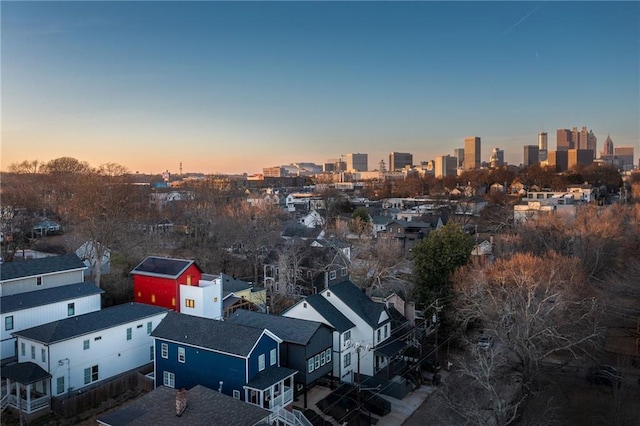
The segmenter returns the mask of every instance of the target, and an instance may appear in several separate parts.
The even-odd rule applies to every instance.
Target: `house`
[[[333,285],[314,296],[305,298],[284,312],[282,316],[318,321],[332,326],[335,330],[334,335],[333,358],[337,360],[334,364],[334,376],[343,381],[353,382],[356,372],[372,376],[387,366],[392,358],[397,356],[407,344],[397,341],[388,341],[391,335],[391,323],[389,313],[384,305],[373,301],[368,297],[349,280]]]
[[[66,254],[68,255],[53,256],[29,260],[4,263],[0,269],[0,296],[4,296],[32,291],[64,285],[75,283],[84,282],[86,267],[76,254]]]
[[[188,425],[254,426],[269,424],[270,411],[248,404],[201,385],[197,385],[188,390],[184,389],[178,390],[163,386],[158,387],[152,391],[114,411],[98,416],[97,423],[106,426],[145,425],[152,426],[164,424],[171,422]]]
[[[431,230],[435,227],[430,223],[416,221],[396,220],[398,219],[389,222],[386,227],[386,231],[378,235],[383,238],[397,239],[403,248],[408,249],[412,248],[416,244],[428,235]]]
[[[0,297],[1,337],[2,346],[1,357],[3,363],[12,359],[17,356],[16,340],[12,334],[26,329],[66,318],[97,311],[101,309],[101,294],[105,292],[89,282],[82,282],[22,293],[8,295]]]
[[[100,265],[101,274],[108,274],[110,270],[111,250],[105,247],[101,256],[98,260],[98,250],[95,249],[101,245],[97,242],[95,248],[93,241],[86,241],[75,250],[75,254],[83,261],[88,270],[88,274],[91,276],[95,276],[95,272],[98,262]]]
[[[202,277],[202,270],[193,260],[189,260],[149,256],[138,265],[130,272],[134,279],[134,302],[162,306],[179,312],[180,288],[182,284],[189,286],[197,286]]]
[[[228,306],[224,308],[224,314],[225,318],[231,312],[230,308],[234,311],[237,309],[248,309],[262,312],[266,311],[266,289],[263,287],[255,287],[253,283],[238,279],[223,273],[218,276],[222,283],[223,296],[225,301],[230,297],[234,297],[239,299],[240,303],[236,302],[231,307]],[[203,279],[210,276],[207,274],[203,274]]]
[[[33,227],[32,226],[31,232],[32,236],[39,236],[54,235],[59,234],[62,230],[61,226],[57,223],[48,218],[44,218]]]
[[[241,325],[230,322],[214,320],[170,312],[152,333],[156,353],[154,369],[156,387],[163,385],[172,388],[189,388],[200,385],[216,389],[220,392],[285,417],[291,414],[293,399],[293,389],[295,370],[280,366],[280,345],[283,341],[268,330]],[[281,411],[289,411],[288,415]]]
[[[28,414],[48,408],[50,398],[92,387],[118,375],[152,363],[154,356],[151,333],[169,311],[165,308],[135,303],[129,303],[90,313],[48,323],[13,333],[18,345],[18,363],[4,366],[0,375],[5,379],[9,405],[21,409]]]
[[[333,329],[325,324],[319,322],[302,319],[253,312],[245,310],[239,310],[228,317],[226,321],[262,329],[266,328],[282,340],[280,347],[280,364],[284,367],[290,368],[298,371],[294,378],[294,382],[296,386],[296,396],[303,392],[305,401],[305,409],[307,405],[307,390],[320,378],[333,372],[332,352],[333,344]]]
[[[299,220],[300,224],[306,226],[304,227],[315,229],[323,226],[325,221],[321,214],[315,210],[311,210],[306,214],[302,216]]]

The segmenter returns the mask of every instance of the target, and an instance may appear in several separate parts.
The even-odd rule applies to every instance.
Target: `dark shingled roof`
[[[123,408],[98,416],[98,424],[114,426],[136,425],[143,426],[153,426],[165,424],[178,424],[188,426],[203,425],[254,426],[267,421],[270,412],[264,409],[241,401],[200,385],[197,385],[186,391],[187,407],[179,417],[176,414],[176,398],[177,390],[163,386],[157,388],[143,396],[129,403],[125,404]]]
[[[170,311],[152,333],[154,337],[194,346],[198,346],[216,351],[247,357],[262,334],[264,330],[233,323],[171,312]]]
[[[104,290],[100,289],[90,282],[79,283],[39,290],[1,297],[0,300],[0,311],[2,314],[46,305],[58,302],[104,293]]]
[[[264,390],[288,377],[297,373],[297,370],[295,370],[283,367],[271,367],[260,372],[253,377],[246,386],[255,389]]]
[[[386,310],[383,304],[374,302],[367,296],[356,286],[350,281],[344,281],[329,287],[327,291],[329,291],[336,295],[339,299],[352,309],[355,313],[369,324],[374,329],[380,327],[379,321],[381,314]]]
[[[311,339],[318,329],[324,325],[318,322],[305,320],[249,311],[250,310],[239,309],[228,317],[226,321],[262,329],[266,328],[284,341],[302,345],[306,345]]]
[[[317,294],[308,297],[301,302],[300,303],[306,302],[328,321],[337,331],[341,333],[356,326],[336,308],[321,295]]]
[[[10,379],[12,381],[20,383],[24,385],[31,384],[44,379],[51,377],[49,373],[36,364],[29,362],[25,362],[23,363],[12,364],[1,367],[1,377]]]
[[[131,271],[131,274],[135,274],[160,277],[166,277],[176,279],[190,266],[195,263],[193,260],[189,260],[168,258],[149,256]]]
[[[91,333],[149,317],[164,312],[168,311],[168,309],[161,307],[137,303],[128,303],[114,306],[97,311],[41,325],[13,333],[14,335],[36,341],[46,344],[50,344]]]
[[[389,340],[381,343],[375,349],[375,353],[382,355],[389,358],[399,353],[408,346],[405,342],[398,340]]]
[[[59,272],[63,271],[81,269],[86,269],[86,267],[76,254],[67,254],[28,260],[3,263],[0,269],[0,281],[4,281]]]

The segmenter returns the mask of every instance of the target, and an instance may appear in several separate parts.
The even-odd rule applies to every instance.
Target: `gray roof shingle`
[[[328,287],[328,290],[334,294],[364,320],[374,329],[379,327],[379,320],[381,315],[385,310],[385,306],[380,303],[376,303],[367,296],[354,284],[350,281],[344,281]]]
[[[122,408],[98,417],[98,423],[113,426],[123,426],[127,425],[152,426],[164,424],[178,424],[188,426],[203,425],[252,426],[260,424],[268,419],[270,412],[257,406],[251,405],[200,385],[185,391],[187,396],[187,407],[180,417],[176,416],[176,398],[177,390],[163,386],[157,388],[132,402],[127,404]]]
[[[51,377],[49,373],[35,363],[27,362],[19,363],[3,366],[1,370],[1,377],[10,379],[11,380],[26,385]]]
[[[22,261],[15,261],[2,264],[0,268],[0,281],[4,281],[65,271],[69,270],[86,269],[86,267],[76,254],[66,254]]]
[[[152,333],[153,337],[177,342],[188,345],[197,346],[221,352],[247,357],[262,334],[265,330],[233,323],[171,312],[170,311]]]
[[[270,367],[258,373],[247,383],[247,387],[260,390],[264,390],[288,377],[297,373],[297,370],[295,370],[283,367]]]
[[[110,307],[98,311],[56,321],[27,329],[13,333],[14,335],[46,344],[50,344],[76,337],[106,329],[115,326],[143,319],[164,312],[168,311],[168,309],[161,307],[137,303],[128,303]]]
[[[302,303],[307,302],[334,327],[337,331],[341,333],[356,326],[336,308],[321,295],[319,293],[306,298]]]
[[[63,301],[104,293],[104,290],[100,289],[90,282],[79,283],[39,290],[1,297],[0,300],[0,312],[3,314],[50,304]]]
[[[262,329],[266,328],[284,341],[302,345],[306,345],[311,339],[316,332],[323,324],[318,322],[249,311],[244,309],[239,309],[227,318],[228,322],[254,327]]]

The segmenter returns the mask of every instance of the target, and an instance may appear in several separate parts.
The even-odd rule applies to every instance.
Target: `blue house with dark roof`
[[[170,312],[153,332],[155,351],[155,387],[163,385],[168,387],[189,389],[197,385],[202,385],[219,391],[235,398],[271,411],[277,414],[283,409],[290,409],[293,402],[293,391],[295,370],[280,366],[280,345],[283,341],[267,329]]]
[[[294,378],[296,389],[295,395],[304,394],[306,409],[307,401],[307,389],[313,385],[318,379],[332,373],[333,369],[333,328],[319,322],[242,310],[238,310],[227,318],[227,322],[244,325],[260,329],[267,329],[283,340],[280,346],[280,363],[283,367],[287,367],[298,371]]]

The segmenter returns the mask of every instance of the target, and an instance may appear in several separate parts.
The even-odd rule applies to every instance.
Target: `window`
[[[386,339],[388,336],[389,324],[386,324],[384,327],[384,338]]]
[[[126,333],[126,340],[131,340],[132,338],[132,328],[127,328]]]
[[[348,353],[344,355],[344,361],[343,363],[345,368],[349,366],[350,366],[351,362],[351,353]]]
[[[381,335],[382,329],[378,329],[377,332],[377,337],[378,343],[381,339],[382,333]]]
[[[316,354],[318,355],[315,355],[315,367],[317,370],[320,366],[320,354]]]
[[[312,357],[308,359],[308,373],[310,373],[314,371],[314,358]]]
[[[56,394],[58,394],[58,395],[63,393],[65,388],[65,380],[64,376],[61,376],[57,378],[56,383]]]
[[[172,306],[174,306],[175,308],[176,304],[176,299],[177,298],[173,297],[171,302]]]
[[[12,330],[14,327],[14,320],[13,316],[8,316],[6,317],[5,318],[5,330]]]
[[[164,371],[163,374],[163,385],[172,388],[176,387],[175,386],[175,374],[170,372]]]
[[[185,303],[186,307],[191,308],[195,308],[195,300],[193,299],[185,299]]]
[[[324,351],[320,353],[320,363],[323,367],[324,366],[326,362],[325,353]]]
[[[101,336],[98,336],[94,338],[94,341],[100,341],[101,340]]]
[[[139,324],[135,327],[138,329],[142,328],[144,326],[141,324]]]
[[[150,346],[150,361],[153,361],[154,359],[154,347],[152,346]]]
[[[150,335],[152,331],[152,322],[147,322],[147,334],[149,334]]]
[[[36,350],[35,346],[32,345],[31,348],[31,359],[34,359],[35,361],[36,355]]]
[[[343,276],[343,277],[347,275],[347,268],[342,268],[341,271],[341,276]]]
[[[156,303],[156,298],[155,294],[152,294],[151,297],[151,303],[155,303],[154,304]]]
[[[168,344],[164,343],[162,343],[161,346],[161,354],[162,358],[167,359],[168,357]]]
[[[276,349],[272,349],[270,352],[270,365],[275,365],[277,362],[277,351]]]
[[[307,303],[305,302],[303,302],[303,308],[307,308]]]
[[[258,360],[258,365],[259,371],[263,371],[265,368],[265,354],[260,354]]]
[[[349,341],[351,337],[351,331],[349,330],[350,331],[346,331],[343,336],[343,342],[346,346],[347,341]]]
[[[331,357],[332,355],[331,348],[329,348],[325,350],[326,357],[326,361],[327,363],[331,362]]]
[[[24,356],[26,355],[26,346],[24,342],[21,342],[21,355]]]
[[[83,341],[83,350],[88,350],[90,347],[90,339],[89,341],[88,339]]]
[[[330,275],[329,277],[331,280],[336,279],[336,271],[330,271]]]
[[[42,277],[37,277],[37,286],[43,285],[42,284]]]
[[[181,347],[179,347],[178,350],[178,361],[181,363],[185,363],[185,359],[186,357],[185,352],[185,348]]]
[[[240,399],[240,391],[238,390],[233,390],[233,398],[236,399]]]
[[[69,316],[73,316],[75,313],[75,303],[68,303],[67,310],[68,310],[67,315]]]
[[[88,384],[97,381],[99,378],[99,370],[98,365],[96,365],[89,368],[85,368],[84,371],[84,384]]]
[[[44,364],[46,361],[46,351],[43,347],[41,350],[41,360]]]

